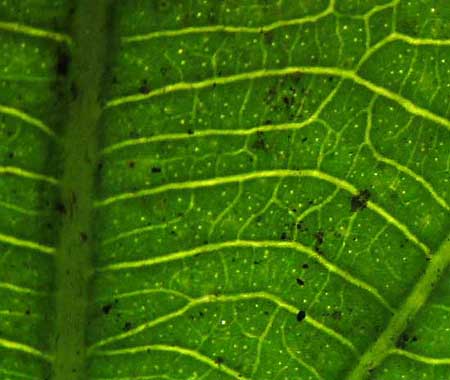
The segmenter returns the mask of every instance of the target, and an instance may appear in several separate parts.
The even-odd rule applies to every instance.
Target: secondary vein
[[[426,302],[438,282],[443,276],[450,263],[450,233],[432,257],[427,268],[414,287],[403,304],[391,318],[386,328],[372,345],[363,355],[357,364],[347,378],[347,380],[363,380],[367,378],[372,370],[381,364],[384,359],[390,354],[396,343],[399,337],[407,327],[409,322],[413,319]]]

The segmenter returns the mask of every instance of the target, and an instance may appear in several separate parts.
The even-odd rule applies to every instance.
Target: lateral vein
[[[423,274],[417,281],[415,285],[403,304],[391,318],[384,331],[380,334],[378,338],[366,351],[356,365],[347,378],[349,380],[365,380],[369,375],[370,371],[378,366],[394,348],[399,336],[407,328],[408,324],[416,315],[426,302],[434,288],[445,273],[450,263],[450,235],[448,235],[433,256]]]

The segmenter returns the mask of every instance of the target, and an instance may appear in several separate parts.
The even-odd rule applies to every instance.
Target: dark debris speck
[[[299,322],[303,321],[306,317],[306,312],[304,310],[300,310],[297,314],[296,318]]]
[[[102,306],[102,310],[103,314],[107,315],[108,314],[111,312],[113,306],[110,302],[109,304],[106,304]]]
[[[371,194],[370,194],[369,190],[365,189],[361,190],[358,194],[351,197],[351,210],[352,212],[356,212],[364,209],[367,207],[367,203],[370,198]]]

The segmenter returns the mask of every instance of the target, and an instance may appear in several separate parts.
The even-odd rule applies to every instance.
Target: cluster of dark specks
[[[252,144],[252,148],[254,148],[256,150],[263,150],[263,151],[267,150],[267,145],[264,138],[264,132],[258,131],[256,134],[256,139],[254,143]]]
[[[405,349],[408,343],[415,342],[418,340],[417,336],[410,336],[408,333],[404,332],[399,336],[399,337],[396,343],[396,346],[401,349]]]
[[[370,199],[371,195],[369,191],[370,190],[365,189],[363,190],[362,190],[357,194],[351,197],[351,210],[352,212],[356,212],[365,209],[367,206],[368,200]]]
[[[322,254],[323,254],[323,251],[321,249],[321,247],[324,242],[324,237],[325,235],[323,231],[319,231],[314,234],[315,242],[314,249],[317,253]]]

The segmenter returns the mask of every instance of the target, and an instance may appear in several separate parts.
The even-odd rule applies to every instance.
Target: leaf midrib
[[[54,335],[54,361],[52,373],[52,380],[85,380],[87,377],[85,369],[85,339],[87,312],[89,297],[89,279],[92,273],[91,257],[94,243],[92,237],[92,202],[94,191],[94,182],[97,152],[97,125],[101,112],[100,96],[102,75],[106,65],[106,48],[108,39],[107,26],[108,0],[79,0],[72,24],[73,46],[71,57],[73,68],[68,77],[71,86],[77,88],[80,95],[73,100],[69,106],[65,134],[63,138],[64,170],[60,191],[61,201],[66,210],[62,217],[58,248],[56,252],[56,321]]]

